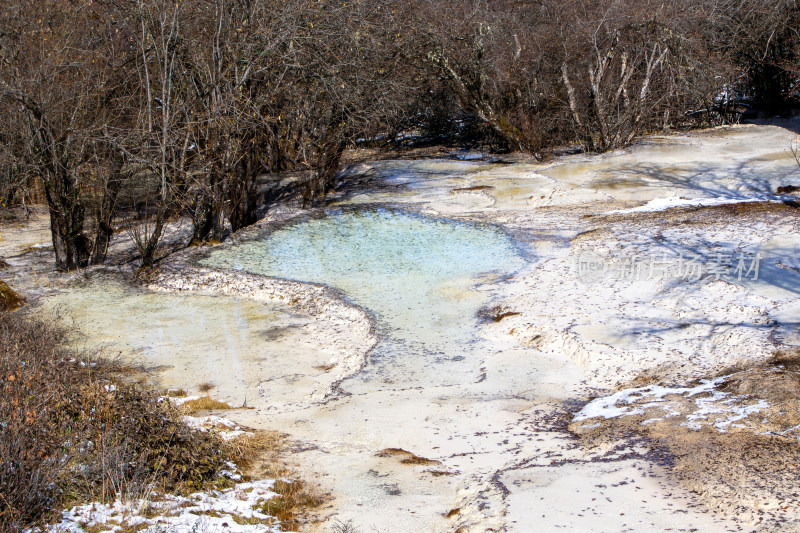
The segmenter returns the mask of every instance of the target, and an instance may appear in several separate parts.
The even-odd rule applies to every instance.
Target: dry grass
[[[509,310],[506,306],[500,305],[495,305],[495,306],[483,308],[478,311],[478,317],[484,321],[499,322],[508,317],[519,315],[521,313]]]
[[[312,368],[319,370],[326,373],[335,368],[337,366],[334,364],[321,364],[323,365],[318,365]]]
[[[318,485],[301,479],[290,481],[278,479],[271,489],[279,495],[265,501],[261,508],[261,512],[274,516],[280,520],[284,529],[290,531],[298,531],[305,521],[304,516],[311,510],[318,508],[327,500],[328,496],[322,492]]]
[[[187,395],[186,391],[183,389],[167,389],[163,395],[167,397],[174,398],[179,398],[186,397]]]
[[[228,403],[212,399],[208,395],[197,399],[187,401],[181,404],[181,410],[190,414],[201,411],[216,410],[227,410],[232,408]]]
[[[277,480],[271,489],[279,495],[267,501],[262,506],[260,511],[278,518],[284,530],[297,531],[302,525],[312,522],[313,512],[330,499],[330,495],[324,491],[312,475],[304,475],[287,462],[287,456],[291,454],[291,449],[288,445],[285,436],[275,432],[266,432],[262,431],[237,439],[229,444],[228,454],[237,465],[245,465],[251,477],[263,479],[270,478]]]
[[[458,472],[456,471],[438,470],[426,470],[425,472],[430,474],[435,477],[448,476],[453,476],[458,474]]]
[[[712,224],[727,224],[733,221],[757,217],[766,222],[774,220],[781,220],[785,217],[800,217],[800,210],[795,202],[746,202],[713,206],[689,206],[677,207],[661,211],[640,212],[617,214],[584,215],[588,218],[597,218],[602,217],[603,222],[621,223],[629,225],[633,222],[645,222],[649,224],[676,224],[692,226],[706,226]]]
[[[222,240],[211,238],[205,241],[194,239],[190,242],[189,247],[197,247],[222,244]]]
[[[210,391],[215,388],[215,384],[214,383],[209,381],[205,381],[197,385],[198,390],[203,393],[206,393]]]
[[[4,282],[0,280],[0,312],[7,311],[13,311],[24,305],[25,301],[19,294],[14,291]]]
[[[376,456],[381,457],[401,457],[400,464],[419,465],[439,465],[442,463],[437,460],[433,460],[418,456],[408,451],[398,448],[386,448],[377,453]]]
[[[0,260],[0,270],[2,270],[10,267],[9,263],[3,259],[1,257]],[[2,239],[2,237],[0,237],[0,242]]]
[[[26,246],[21,249],[21,253],[28,253],[52,249],[52,245],[44,246],[40,246],[32,245],[30,246]]]
[[[244,470],[252,469],[258,460],[269,460],[279,464],[285,447],[285,437],[280,433],[268,431],[254,431],[226,443],[226,453],[235,464]],[[280,473],[286,470],[275,467]],[[262,465],[262,475],[267,473]]]

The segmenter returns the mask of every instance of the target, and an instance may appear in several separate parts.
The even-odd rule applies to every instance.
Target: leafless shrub
[[[210,434],[193,431],[179,421],[180,415],[155,395],[128,385],[113,385],[113,368],[67,349],[68,340],[66,331],[40,320],[7,313],[0,315],[0,392],[5,400],[0,403],[0,501],[0,530],[17,531],[48,518],[49,513],[71,502],[106,501],[121,493],[139,493],[154,486],[164,489],[197,489],[214,480],[225,463],[224,445]]]
[[[332,524],[330,529],[331,533],[358,533],[358,529],[354,526],[351,520],[344,522],[340,520],[335,519]]]

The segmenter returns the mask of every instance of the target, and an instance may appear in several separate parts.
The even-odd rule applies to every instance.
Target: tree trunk
[[[256,154],[249,154],[239,162],[236,168],[236,175],[228,187],[229,191],[228,198],[230,207],[228,213],[228,217],[233,232],[257,222],[256,212],[257,208],[257,176],[258,168],[254,160]]]
[[[68,171],[61,164],[51,165],[52,170],[43,176],[43,182],[51,220],[51,231],[56,258],[56,267],[60,270],[70,271],[87,266],[90,254],[90,242],[84,233],[85,210],[72,181]]]
[[[159,209],[157,214],[154,228],[151,234],[147,236],[146,242],[141,251],[142,257],[141,261],[143,267],[148,267],[152,266],[155,260],[155,254],[162,235],[165,216],[165,211],[163,207]]]
[[[89,257],[89,240],[83,232],[83,208],[76,206],[75,210],[81,213],[65,216],[56,209],[50,206],[51,232],[56,258],[56,266],[58,270],[70,271],[87,266]]]
[[[96,220],[97,225],[90,263],[93,265],[103,264],[106,259],[108,250],[114,231],[111,221],[111,216],[102,215],[98,213]]]
[[[64,154],[64,146],[69,144],[69,134],[58,139],[38,102],[4,83],[0,87],[3,95],[17,102],[24,108],[31,118],[31,146],[39,155],[38,165],[50,214],[52,239],[56,258],[56,267],[60,270],[74,270],[88,265],[90,250],[90,242],[84,233],[85,210],[76,184],[73,180],[69,158]]]
[[[196,244],[212,240],[218,240],[222,239],[224,216],[223,210],[224,198],[223,181],[217,166],[212,166],[208,174],[207,183],[196,192],[192,206],[192,217],[193,233],[191,244]]]
[[[194,198],[192,213],[193,236],[192,234],[191,244],[198,244],[207,241],[213,229],[214,215],[214,209],[213,202],[209,194],[205,191],[198,191]]]
[[[101,201],[95,211],[96,232],[92,249],[91,264],[95,265],[104,263],[106,259],[109,245],[113,236],[114,230],[112,224],[116,209],[116,204],[118,195],[122,186],[122,178],[121,174],[123,163],[122,158],[117,158],[114,162],[110,178],[106,181]]]
[[[341,159],[344,149],[344,144],[338,143],[325,149],[322,155],[320,167],[317,172],[319,177],[320,193],[324,195],[332,191],[335,185],[335,178],[338,171]]]

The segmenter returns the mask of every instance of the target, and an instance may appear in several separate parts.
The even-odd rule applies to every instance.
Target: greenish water
[[[441,220],[385,209],[347,211],[333,210],[323,217],[307,219],[231,246],[214,250],[202,263],[208,266],[231,269],[306,282],[321,283],[339,289],[353,302],[371,311],[376,318],[382,341],[373,353],[373,364],[391,362],[395,368],[407,367],[406,378],[432,364],[470,359],[477,321],[476,312],[487,302],[488,294],[481,290],[481,283],[496,281],[522,267],[525,261],[511,236],[495,226]]]
[[[168,385],[190,386],[207,381],[242,389],[254,366],[268,361],[272,364],[278,362],[283,351],[268,340],[268,327],[291,321],[288,311],[278,304],[270,306],[242,299],[197,295],[158,293],[130,287],[120,283],[107,282],[100,285],[74,289],[49,298],[40,310],[47,316],[58,314],[73,322],[92,346],[106,346],[106,356],[113,357],[121,351],[128,360],[141,363],[146,367],[169,367],[162,376]]]
[[[329,363],[333,353],[325,347],[325,343],[309,338],[309,319],[296,314],[289,306],[280,302],[260,302],[224,296],[154,292],[108,281],[56,294],[41,306],[39,312],[48,317],[58,314],[72,322],[84,336],[76,339],[82,348],[84,343],[93,348],[104,347],[106,357],[122,356],[124,360],[152,369],[159,368],[158,379],[163,388],[182,388],[192,394],[210,394],[198,389],[200,384],[211,383],[216,387],[209,393],[215,398],[236,406],[248,400],[251,406],[274,408],[307,401],[308,395],[323,389],[330,380],[317,367]]]

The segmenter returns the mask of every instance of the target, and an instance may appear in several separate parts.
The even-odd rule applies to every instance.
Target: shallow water
[[[480,290],[480,282],[492,282],[522,267],[525,261],[511,236],[494,226],[440,220],[386,209],[367,210],[332,210],[324,217],[308,219],[229,247],[214,250],[202,263],[208,266],[231,269],[306,282],[322,283],[343,291],[346,298],[374,313],[382,341],[372,354],[372,362],[382,368],[384,383],[420,379],[423,373],[436,384],[455,383],[461,378],[460,367],[474,372],[474,365],[460,363],[469,359],[478,321],[477,314],[488,295]]]
[[[306,341],[305,320],[293,314],[283,303],[268,304],[230,297],[151,292],[111,281],[59,294],[47,300],[40,311],[50,316],[53,312],[74,323],[86,338],[77,342],[105,348],[105,354],[111,358],[120,353],[126,361],[160,371],[158,377],[163,386],[184,388],[191,393],[198,393],[197,385],[208,382],[215,385],[214,396],[235,406],[254,396],[260,379],[270,379],[270,396],[264,399],[272,404],[298,401],[315,388],[314,378],[321,373],[313,367],[326,363],[331,354]],[[292,358],[285,357],[290,346]]]

